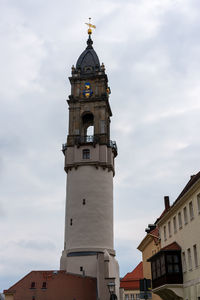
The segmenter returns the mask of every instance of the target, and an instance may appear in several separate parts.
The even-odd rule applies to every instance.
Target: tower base
[[[114,256],[109,254],[107,250],[104,250],[104,252],[89,251],[75,252],[68,253],[64,250],[61,257],[60,264],[60,269],[65,270],[69,273],[78,274],[84,276],[89,276],[97,278],[97,286],[98,300],[109,300],[110,296],[108,288],[108,283],[115,283],[115,293],[119,300],[119,266],[117,261]]]

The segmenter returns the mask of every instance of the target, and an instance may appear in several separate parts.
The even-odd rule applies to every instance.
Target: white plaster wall
[[[198,285],[200,282],[200,214],[198,211],[197,200],[197,196],[200,192],[200,181],[198,185],[195,190],[190,192],[185,198],[180,201],[180,205],[173,209],[173,210],[165,222],[160,225],[161,239],[161,247],[165,247],[166,245],[170,244],[175,241],[180,245],[182,249],[182,253],[185,252],[186,260],[186,265],[187,267],[185,272],[183,272],[184,292],[184,298],[189,300],[196,299],[195,295],[199,293],[198,290]],[[195,267],[194,260],[194,256],[193,247],[196,243],[197,248],[198,262],[198,267]],[[189,270],[188,255],[187,250],[189,247],[191,251],[192,263],[192,268],[193,269]],[[192,200],[194,212],[194,217],[191,221],[189,210],[189,204]],[[184,217],[183,210],[185,206],[187,208],[188,222],[187,224],[184,224]],[[179,229],[178,218],[178,213],[181,212],[182,220],[182,227],[183,228]],[[177,227],[177,232],[174,233],[173,218],[176,215]],[[168,228],[168,224],[169,220],[171,223],[171,236],[169,235]],[[166,241],[164,238],[164,226],[166,227],[167,237]]]
[[[66,229],[65,244],[66,250],[71,250],[69,249],[77,250],[86,248],[92,250],[113,249],[113,173],[108,171],[107,169],[99,168],[98,169],[94,166],[79,166],[77,169],[73,168],[68,172],[67,181],[67,194],[66,217]],[[87,204],[83,205],[83,200],[84,198]],[[72,226],[69,224],[72,218]]]
[[[81,270],[80,272],[80,267],[83,267],[84,272],[85,272],[85,276],[88,276],[97,277],[97,256],[95,255],[91,255],[93,256],[83,256],[67,257],[67,264],[66,268],[68,273],[73,273],[82,275],[83,273]]]

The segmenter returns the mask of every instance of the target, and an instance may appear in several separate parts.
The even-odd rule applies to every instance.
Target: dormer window
[[[88,149],[84,149],[82,153],[82,158],[85,159],[90,159],[90,150]]]

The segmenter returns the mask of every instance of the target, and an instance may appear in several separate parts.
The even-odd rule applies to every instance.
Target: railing
[[[98,136],[90,135],[86,135],[88,136],[79,136],[75,138],[75,142],[80,144],[81,143],[97,143],[99,140]]]
[[[116,151],[117,153],[117,146],[116,141],[114,141],[110,140],[109,143],[110,147]]]
[[[101,144],[100,137],[100,136],[89,135],[87,136],[76,136],[74,139],[75,144],[78,145],[84,144],[91,143],[95,144],[100,142]],[[117,155],[117,145],[115,141],[110,140],[108,144],[108,146],[112,148],[115,152]],[[67,142],[66,144],[62,144],[62,151],[64,152],[67,148]]]

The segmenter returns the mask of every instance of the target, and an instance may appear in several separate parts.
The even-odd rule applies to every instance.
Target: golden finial
[[[91,19],[89,16],[89,23],[85,23],[88,27],[89,25],[88,32],[89,35],[92,34],[92,29],[90,28],[96,28],[96,26],[91,24],[90,21],[91,23]]]

